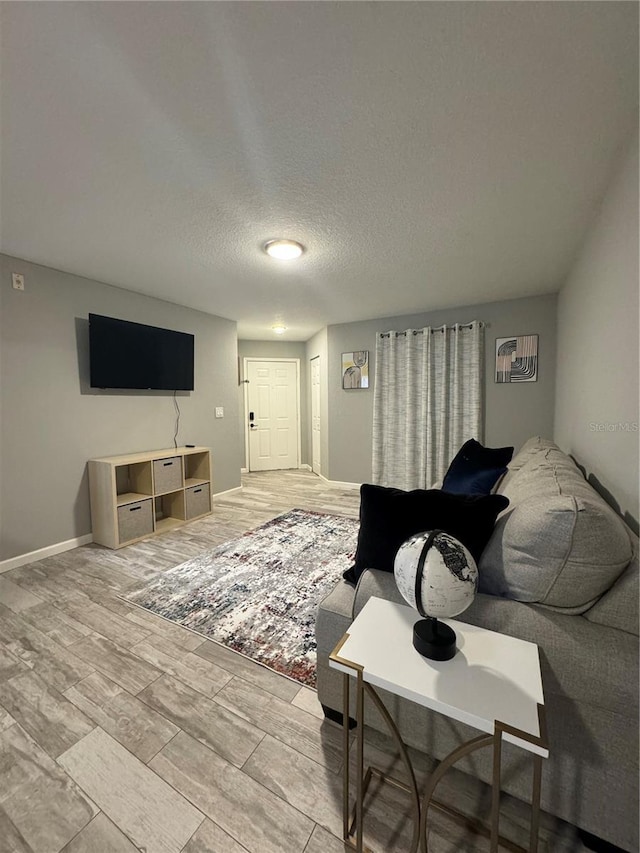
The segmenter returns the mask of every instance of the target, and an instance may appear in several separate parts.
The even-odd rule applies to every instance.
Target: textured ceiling
[[[289,329],[284,339],[305,340],[323,325],[553,291],[560,286],[609,179],[618,152],[638,121],[638,4],[629,2],[395,3],[298,2],[12,3],[2,3],[2,54],[1,247],[6,253],[237,320],[240,338],[269,338],[271,324],[281,319]],[[280,236],[296,238],[309,249],[298,262],[275,262],[260,251],[265,240]]]

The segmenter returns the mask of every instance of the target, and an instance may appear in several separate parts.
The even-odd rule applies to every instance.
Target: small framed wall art
[[[538,335],[533,335],[515,336],[496,339],[496,368],[495,379],[496,383],[527,382],[537,382],[538,370]]]
[[[361,389],[368,389],[369,385],[369,351],[356,351],[352,352],[342,353],[342,388],[346,390]]]

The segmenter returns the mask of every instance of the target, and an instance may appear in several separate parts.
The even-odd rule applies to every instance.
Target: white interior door
[[[249,471],[260,471],[299,468],[298,376],[298,361],[272,361],[247,359],[245,376],[248,380],[247,402],[249,462]]]
[[[320,357],[318,356],[311,360],[311,408],[312,430],[312,468],[313,472],[319,475],[321,468],[321,429],[320,406]]]

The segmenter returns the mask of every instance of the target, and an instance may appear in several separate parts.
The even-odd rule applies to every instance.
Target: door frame
[[[322,398],[320,377],[321,363],[321,356],[318,352],[318,354],[309,359],[309,397],[311,416],[311,435],[310,460],[312,472],[321,477],[322,463],[322,441],[321,398]],[[314,395],[313,386],[313,362],[317,360],[318,364],[319,378],[319,385],[318,416],[320,423],[319,434],[320,432],[319,461],[318,470],[314,470],[314,441],[313,402]]]
[[[266,363],[281,362],[294,363],[296,366],[296,393],[297,400],[296,411],[297,431],[297,469],[301,468],[301,392],[300,369],[300,358],[274,358],[251,356],[245,356],[243,360],[244,396],[244,429],[245,457],[247,472],[251,472],[250,461],[248,416],[249,418],[248,399],[249,392],[248,385],[248,362],[255,362]]]

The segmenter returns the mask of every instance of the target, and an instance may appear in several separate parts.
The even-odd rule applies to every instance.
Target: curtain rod
[[[431,328],[430,333],[432,334],[436,332],[443,332],[447,329],[451,331],[458,331],[461,329],[469,329],[473,327],[474,323],[458,324],[452,326],[448,326],[444,325],[440,327]],[[409,331],[414,335],[423,334],[425,329],[419,329],[417,330],[407,330],[400,332],[385,332],[379,333],[380,338],[386,338],[392,335],[399,336],[406,336]],[[477,325],[481,328],[484,328],[484,324],[481,320]]]

